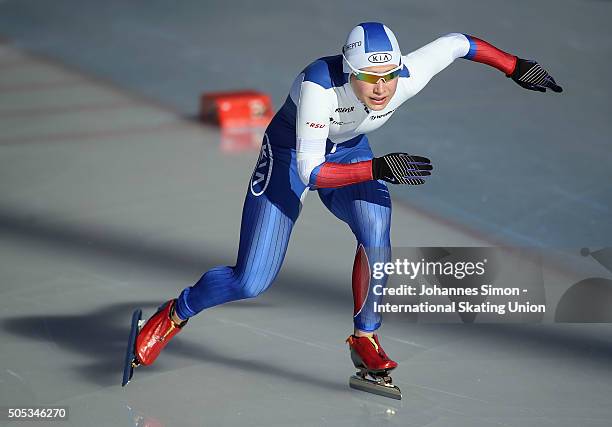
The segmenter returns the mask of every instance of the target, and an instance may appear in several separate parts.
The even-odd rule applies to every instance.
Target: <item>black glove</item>
[[[517,58],[517,63],[514,72],[506,77],[512,78],[512,79],[523,88],[542,92],[546,92],[546,87],[558,93],[563,91],[562,87],[558,86],[552,76],[535,61]]]
[[[372,158],[372,174],[374,180],[383,180],[395,184],[404,184],[417,185],[425,183],[424,177],[431,175],[432,166],[430,160],[424,157],[409,155],[405,153],[391,153],[378,158]]]

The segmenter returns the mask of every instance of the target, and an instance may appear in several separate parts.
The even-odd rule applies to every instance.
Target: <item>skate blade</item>
[[[371,393],[399,400],[401,400],[402,396],[400,389],[396,386],[392,385],[386,385],[367,378],[362,378],[356,375],[350,376],[349,386],[354,389]]]
[[[124,366],[122,385],[123,387],[127,385],[131,379],[133,375],[134,368],[139,365],[136,358],[135,353],[136,338],[142,323],[141,319],[142,315],[142,309],[136,309],[132,316],[131,328],[126,351]]]

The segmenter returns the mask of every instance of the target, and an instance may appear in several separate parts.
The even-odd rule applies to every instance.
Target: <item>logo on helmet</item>
[[[342,52],[344,53],[347,51],[362,45],[361,41],[357,41],[343,46]]]
[[[388,53],[377,53],[373,54],[368,57],[368,61],[372,63],[383,63],[388,62],[392,60],[392,55]]]

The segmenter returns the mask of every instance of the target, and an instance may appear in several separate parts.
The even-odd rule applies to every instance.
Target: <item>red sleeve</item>
[[[463,57],[465,58],[474,61],[487,64],[496,68],[508,75],[512,74],[515,68],[517,61],[517,57],[499,49],[485,41],[469,35],[465,35],[470,44],[469,52]]]
[[[310,180],[312,184],[311,188],[336,188],[358,183],[368,181],[373,179],[372,170],[372,161],[368,160],[360,162],[347,164],[341,163],[326,162],[316,168],[312,171]]]

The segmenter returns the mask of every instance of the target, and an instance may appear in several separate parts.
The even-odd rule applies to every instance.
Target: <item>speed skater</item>
[[[389,262],[391,258],[390,232],[391,202],[387,183],[402,185],[422,185],[430,177],[433,167],[429,158],[401,152],[374,157],[366,134],[379,128],[388,121],[401,105],[421,91],[434,76],[460,57],[496,68],[524,89],[542,92],[563,90],[538,62],[512,55],[475,36],[459,33],[447,34],[406,55],[402,54],[394,33],[382,23],[364,22],[351,30],[339,54],[318,59],[309,64],[295,79],[284,104],[273,118],[264,135],[260,154],[247,189],[242,215],[238,255],[235,266],[218,266],[207,271],[195,284],[184,289],[179,296],[166,302],[142,327],[138,326],[128,350],[131,361],[124,384],[130,379],[135,366],[152,364],[166,344],[183,329],[188,320],[205,309],[236,300],[256,297],[269,288],[281,268],[292,230],[308,192],[314,190],[331,213],[349,226],[356,239],[356,249],[352,277],[354,330],[347,340],[353,362],[360,372],[351,379],[351,386],[398,398],[399,390],[392,383],[388,373],[398,365],[385,354],[376,333],[382,322],[381,314],[374,311],[373,306],[381,303],[382,296],[370,290],[376,285],[385,286],[387,277],[375,278],[370,274],[373,264]]]

